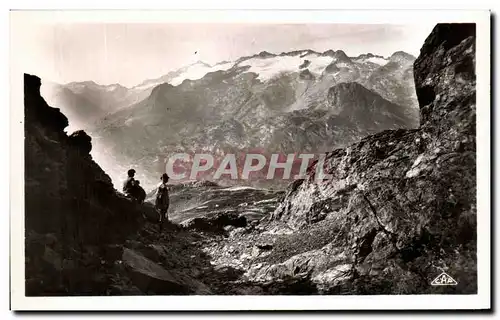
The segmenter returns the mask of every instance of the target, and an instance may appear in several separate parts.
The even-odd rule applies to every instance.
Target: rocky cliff
[[[284,200],[273,214],[273,219],[284,222],[294,230],[309,228],[332,228],[334,235],[329,243],[303,255],[257,271],[257,276],[267,277],[274,272],[307,272],[320,282],[326,277],[344,283],[368,285],[389,293],[455,292],[472,293],[476,291],[476,199],[475,90],[475,26],[471,24],[437,25],[423,45],[420,55],[414,63],[415,82],[420,108],[421,125],[419,129],[387,131],[363,139],[360,143],[328,153],[324,170],[332,176],[320,181],[314,178],[315,167],[311,167],[308,177],[291,185]],[[432,279],[444,269],[459,282],[458,286],[436,289],[429,285]],[[363,290],[362,285],[351,288]]]
[[[206,248],[216,264],[244,270],[242,282],[253,286],[232,287],[233,292],[255,294],[269,293],[262,289],[267,285],[286,287],[295,294],[400,294],[477,293],[476,226],[476,188],[475,103],[475,24],[438,24],[428,37],[414,66],[415,80],[420,107],[421,126],[417,129],[382,131],[348,147],[327,153],[323,170],[330,175],[317,180],[315,163],[309,168],[307,178],[291,183],[277,208],[266,223],[262,223],[250,232],[235,231],[227,238]],[[457,281],[457,286],[432,286],[430,282],[444,271]]]

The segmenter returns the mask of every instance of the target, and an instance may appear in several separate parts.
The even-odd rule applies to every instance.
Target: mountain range
[[[387,129],[413,128],[419,125],[418,105],[415,93],[412,67],[415,57],[399,50],[387,58],[369,53],[350,58],[341,50],[329,50],[321,53],[310,50],[301,50],[277,54],[265,51],[230,62],[226,61],[212,65],[200,61],[171,72],[156,79],[149,79],[129,89],[118,84],[104,86],[88,81],[63,85],[43,82],[42,93],[50,104],[61,108],[70,120],[70,130],[84,128],[93,137],[95,144],[94,155],[116,182],[128,167],[134,167],[144,174],[141,178],[151,187],[164,167],[163,161],[176,152],[188,153],[203,152],[217,154],[263,150],[267,153],[319,153],[357,141],[365,136]]]

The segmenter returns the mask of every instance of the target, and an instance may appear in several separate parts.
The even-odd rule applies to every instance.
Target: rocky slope
[[[256,232],[238,233],[207,248],[218,264],[245,270],[242,280],[254,283],[301,281],[323,294],[411,294],[434,293],[477,293],[476,240],[476,206],[475,85],[475,24],[441,24],[436,26],[422,47],[420,55],[414,64],[415,79],[422,123],[419,129],[386,131],[364,138],[361,142],[328,153],[324,169],[332,176],[321,180],[315,179],[315,167],[311,166],[307,179],[296,181],[289,186],[284,199],[273,213],[266,225],[261,224]],[[435,287],[429,283],[444,270],[456,280],[459,285]]]

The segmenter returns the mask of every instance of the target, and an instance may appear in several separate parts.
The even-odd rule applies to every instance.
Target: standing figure
[[[165,172],[161,177],[162,182],[158,187],[155,202],[155,209],[159,215],[159,227],[161,233],[164,220],[168,221],[169,196],[168,191],[167,182],[169,181],[169,177]]]

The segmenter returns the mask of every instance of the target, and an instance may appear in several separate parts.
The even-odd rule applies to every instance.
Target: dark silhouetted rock
[[[82,130],[80,130],[73,132],[69,137],[69,144],[75,147],[83,154],[89,154],[92,149],[91,138],[89,135]]]
[[[307,68],[310,64],[311,63],[310,60],[305,59],[301,65],[300,64],[299,69]]]
[[[300,79],[305,80],[314,80],[315,78],[315,76],[307,69],[304,70],[299,73],[299,75]]]

